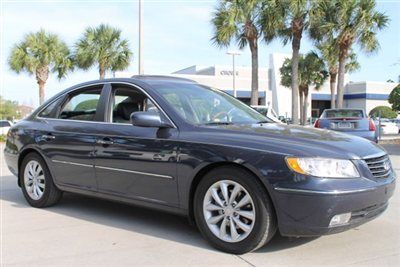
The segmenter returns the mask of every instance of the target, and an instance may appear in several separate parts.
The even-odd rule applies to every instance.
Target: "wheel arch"
[[[270,191],[270,188],[265,184],[256,170],[250,166],[246,165],[239,164],[234,162],[215,162],[203,167],[197,172],[193,178],[190,186],[189,195],[188,202],[189,200],[188,207],[188,213],[189,221],[193,224],[195,224],[194,213],[194,196],[198,185],[205,175],[209,172],[215,169],[223,167],[229,167],[229,166],[243,170],[256,177],[263,186],[263,190],[264,189],[271,202],[273,210],[275,214],[275,218],[278,219],[277,217],[274,200]]]

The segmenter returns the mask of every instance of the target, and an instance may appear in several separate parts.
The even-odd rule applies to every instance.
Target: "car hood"
[[[217,144],[240,147],[290,155],[303,156],[331,157],[336,158],[357,159],[381,155],[386,153],[384,149],[378,145],[366,139],[355,136],[333,131],[299,126],[294,126],[278,123],[266,123],[264,124],[230,125],[225,125],[201,127],[194,133],[197,140],[203,141],[212,144]]]

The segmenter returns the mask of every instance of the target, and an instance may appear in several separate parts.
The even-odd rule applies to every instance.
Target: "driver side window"
[[[113,96],[111,117],[111,121],[114,123],[130,124],[130,117],[133,112],[152,112],[159,113],[157,106],[145,95],[137,89],[130,87],[124,87],[118,88],[118,87],[113,90]]]

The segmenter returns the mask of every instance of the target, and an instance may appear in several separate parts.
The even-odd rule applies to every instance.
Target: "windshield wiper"
[[[204,125],[231,125],[234,123],[230,122],[209,122],[207,123],[202,124]]]
[[[257,124],[269,123],[273,122],[269,120],[264,120],[262,121],[258,121]]]

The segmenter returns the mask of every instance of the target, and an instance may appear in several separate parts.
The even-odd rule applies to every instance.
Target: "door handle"
[[[43,139],[47,141],[54,140],[55,138],[55,136],[50,134],[44,134],[43,136],[42,134],[42,139]]]
[[[98,144],[105,145],[110,145],[114,144],[113,140],[108,138],[103,138],[105,139],[97,139],[96,143]]]

